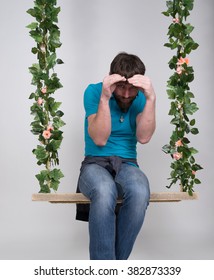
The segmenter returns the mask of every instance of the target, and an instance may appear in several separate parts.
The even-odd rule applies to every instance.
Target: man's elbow
[[[141,144],[147,144],[149,141],[150,143],[151,137],[146,137],[148,138],[138,138],[137,141]]]
[[[95,145],[98,146],[102,147],[106,145],[107,141],[108,140],[103,139],[99,139],[95,138],[96,139],[92,139]]]

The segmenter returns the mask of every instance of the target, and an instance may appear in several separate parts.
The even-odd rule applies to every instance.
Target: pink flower
[[[44,95],[47,91],[47,87],[45,86],[41,88],[41,91]]]
[[[44,130],[42,135],[45,139],[49,139],[51,137],[51,133],[50,130]]]
[[[37,101],[38,106],[39,105],[42,105],[43,101],[43,99],[39,97]]]
[[[180,74],[178,75],[182,74],[183,68],[181,66],[177,66],[176,72],[178,73],[176,74]]]
[[[185,63],[186,64],[188,65],[189,63],[189,58],[186,58],[180,57],[180,59],[178,59],[177,65],[181,65]]]
[[[173,154],[173,158],[176,160],[178,160],[182,158],[182,153],[176,152]]]
[[[54,130],[53,126],[52,125],[48,125],[47,128],[48,131]]]
[[[179,21],[180,23],[179,18],[173,18],[173,23],[179,23]]]
[[[196,173],[196,171],[192,170],[192,174],[195,175]]]
[[[176,147],[183,146],[182,140],[180,140],[182,139],[178,140],[175,144]]]

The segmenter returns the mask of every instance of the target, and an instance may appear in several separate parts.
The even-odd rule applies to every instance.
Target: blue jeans
[[[104,168],[96,164],[88,164],[84,169],[79,179],[79,187],[81,192],[91,200],[89,216],[90,258],[92,260],[115,260],[113,259],[123,260],[128,259],[133,247],[134,243],[143,223],[147,207],[149,203],[150,196],[149,183],[147,178],[143,172],[137,167],[126,163],[122,163],[121,167],[115,178]],[[123,197],[123,202],[117,215],[115,213],[116,202],[118,197]]]

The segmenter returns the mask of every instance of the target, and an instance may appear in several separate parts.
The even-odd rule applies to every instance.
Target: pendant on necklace
[[[120,123],[123,123],[124,121],[124,116],[122,114],[120,117]]]

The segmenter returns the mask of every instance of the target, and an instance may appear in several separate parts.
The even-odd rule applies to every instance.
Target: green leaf
[[[58,117],[55,117],[53,120],[53,124],[56,129],[58,129],[66,124],[65,123],[65,122]]]
[[[56,53],[51,54],[48,58],[47,56],[47,62],[48,64],[47,68],[49,69],[54,67],[56,63]]]
[[[194,181],[195,184],[201,184],[201,181],[199,179],[195,178]]]
[[[162,151],[164,151],[166,153],[170,153],[171,150],[171,146],[167,144],[162,147]]]
[[[51,177],[49,178],[56,180],[54,181],[59,181],[60,179],[64,177],[64,176],[60,169],[55,169],[57,168],[54,169],[51,171],[49,176]]]
[[[199,130],[196,128],[192,128],[191,131],[191,133],[195,135],[199,133]]]
[[[190,148],[189,149],[191,153],[191,154],[195,154],[198,153],[198,149],[197,151],[196,149],[192,147]]]
[[[56,113],[56,115],[59,117],[61,117],[65,114],[60,110],[59,109]]]
[[[39,32],[41,31],[36,30],[32,30],[29,32],[31,37],[38,43],[41,43],[43,40],[43,35]]]
[[[52,139],[57,140],[61,140],[64,138],[62,136],[63,132],[59,130],[54,130],[52,133]]]
[[[38,53],[38,49],[35,47],[33,47],[31,51],[34,55],[35,54]]]
[[[33,154],[35,154],[37,159],[39,160],[43,160],[47,158],[48,156],[47,152],[43,146],[37,145],[37,148],[33,150]]]
[[[190,121],[190,125],[193,126],[194,126],[196,122],[195,119],[193,119]]]
[[[52,51],[52,47],[55,48],[59,48],[61,46],[60,37],[60,31],[56,29],[55,30],[51,30],[49,40],[49,42],[48,42],[51,48]]]
[[[50,152],[52,151],[56,151],[60,148],[61,142],[61,140],[53,140],[55,139],[51,140],[47,146],[46,145],[46,150]]]
[[[35,9],[31,8],[26,11],[26,12],[32,16],[35,17],[36,16],[36,12]]]
[[[38,175],[37,173],[36,178],[40,181],[38,182],[44,183],[44,181],[48,179],[48,171],[47,170],[42,170]]]
[[[57,191],[60,183],[59,181],[51,181],[50,186],[50,188],[54,189],[53,190]]]
[[[31,96],[30,94],[29,99],[31,99],[35,98],[35,93],[31,93]]]
[[[57,59],[56,63],[59,64],[64,64],[64,63],[61,59]]]
[[[199,109],[196,103],[194,102],[193,102],[189,104],[184,104],[184,110],[186,114],[188,114],[192,115],[194,113]]]
[[[61,105],[63,103],[61,102],[54,102],[53,106],[51,107],[51,111],[57,111]]]
[[[39,193],[50,193],[51,192],[50,189],[47,184],[40,184],[40,189]]]
[[[26,28],[32,29],[36,29],[38,27],[38,23],[36,22],[32,22],[32,23],[26,26]]]
[[[202,167],[198,164],[194,164],[193,169],[193,170],[197,171],[203,169],[203,167]]]
[[[190,158],[190,163],[193,164],[195,163],[195,159],[192,155]]]
[[[168,17],[169,17],[170,13],[169,15],[169,12],[165,11],[163,12],[162,13],[162,14]]]
[[[171,99],[175,99],[175,95],[176,97],[175,92],[175,91],[171,89],[169,89],[167,90],[168,98]]]
[[[182,140],[183,143],[185,144],[189,144],[190,142],[188,138],[184,137]]]

